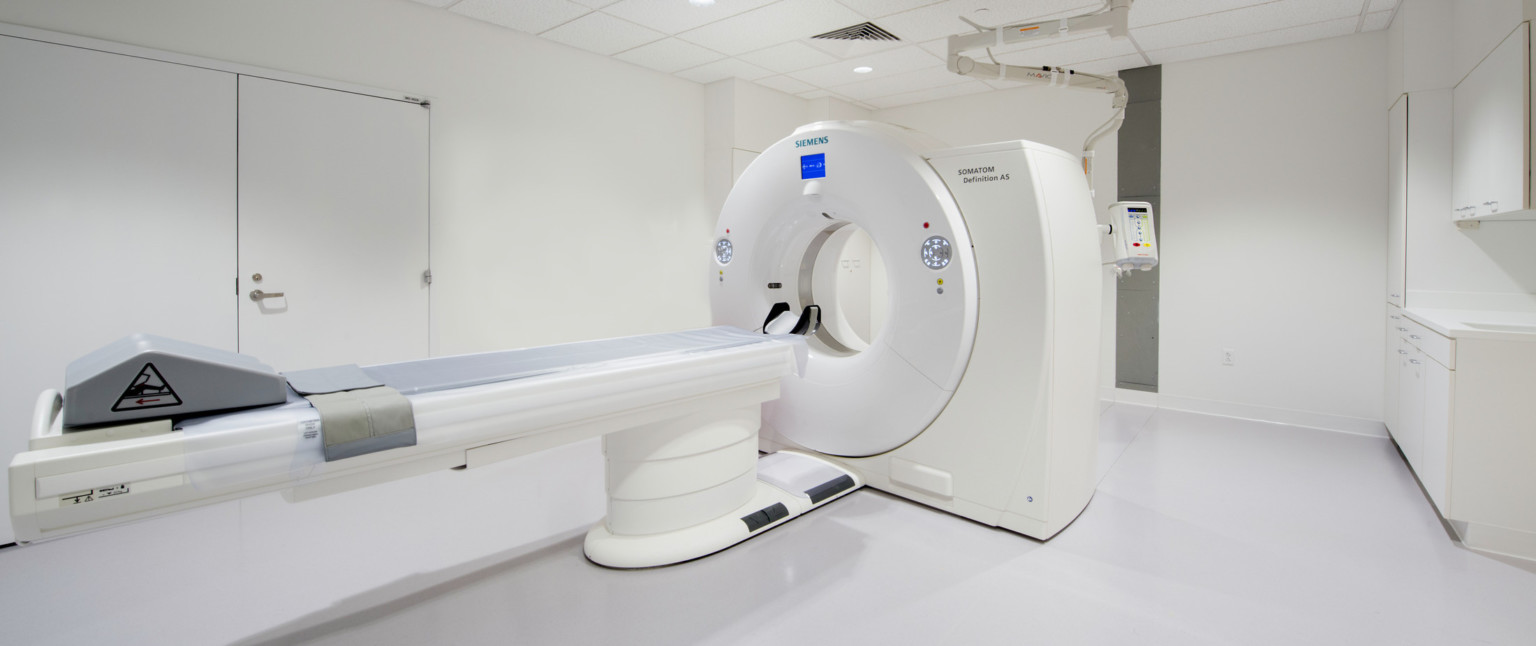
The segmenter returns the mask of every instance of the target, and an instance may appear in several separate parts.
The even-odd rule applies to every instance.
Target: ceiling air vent
[[[813,36],[812,39],[839,40],[886,41],[900,41],[898,37],[870,22],[863,23]]]

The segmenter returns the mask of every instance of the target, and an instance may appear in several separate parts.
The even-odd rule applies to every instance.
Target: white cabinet
[[[1399,410],[1397,426],[1391,430],[1391,434],[1408,463],[1417,473],[1423,451],[1424,435],[1424,405],[1425,389],[1424,370],[1427,357],[1418,349],[1404,341],[1399,348],[1398,393]]]
[[[1398,360],[1395,424],[1389,425],[1389,430],[1411,468],[1441,514],[1448,517],[1447,494],[1449,483],[1448,462],[1451,444],[1450,415],[1453,394],[1452,385],[1455,362],[1455,344],[1453,340],[1437,333],[1399,313],[1400,318],[1389,326],[1389,338],[1397,344],[1393,354]]]
[[[1497,339],[1479,337],[1451,338],[1433,331],[1403,312],[1402,324],[1388,326],[1396,346],[1389,353],[1397,358],[1396,418],[1389,422],[1390,433],[1439,514],[1448,520],[1468,547],[1536,559],[1536,488],[1536,391],[1536,337],[1513,336]]]
[[[1405,94],[1390,108],[1388,117],[1389,129],[1388,149],[1389,169],[1387,276],[1387,302],[1398,307],[1404,306],[1406,262],[1406,230],[1408,179],[1409,96]]]
[[[1452,219],[1526,219],[1533,216],[1524,212],[1530,208],[1530,64],[1528,23],[1523,23],[1458,83],[1454,90],[1453,124]]]
[[[1423,413],[1419,428],[1422,437],[1420,459],[1416,471],[1425,489],[1442,516],[1447,516],[1449,473],[1450,433],[1453,371],[1436,361],[1429,359],[1422,362]]]
[[[1449,492],[1446,514],[1468,546],[1536,560],[1536,420],[1536,340],[1498,340],[1475,338],[1456,340],[1456,364],[1451,376],[1450,455],[1447,485]]]
[[[1401,333],[1407,329],[1402,324],[1403,317],[1400,308],[1389,305],[1386,323],[1386,333],[1387,345],[1384,366],[1384,422],[1389,431],[1395,434],[1400,422],[1400,387],[1399,383],[1400,367],[1403,355],[1407,353],[1400,338]]]

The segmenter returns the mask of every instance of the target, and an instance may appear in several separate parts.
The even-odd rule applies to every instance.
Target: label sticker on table
[[[116,412],[182,405],[182,401],[176,394],[170,385],[152,363],[146,363],[110,410]]]

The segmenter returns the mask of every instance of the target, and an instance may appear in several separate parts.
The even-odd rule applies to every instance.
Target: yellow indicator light
[[[723,276],[723,271],[722,269],[719,273],[719,274]]]
[[[936,280],[938,285],[942,285],[944,284],[944,280],[941,278]]]

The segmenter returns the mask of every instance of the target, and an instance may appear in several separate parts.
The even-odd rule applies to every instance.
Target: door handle
[[[270,298],[280,298],[285,296],[283,292],[266,293],[258,289],[250,292],[249,297],[252,301],[257,302]]]

